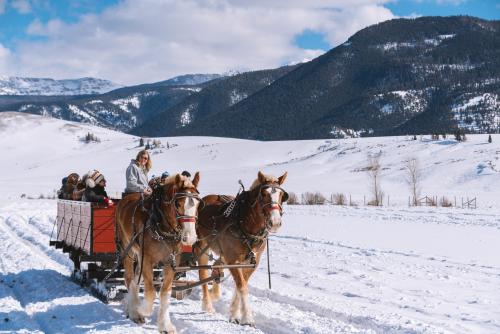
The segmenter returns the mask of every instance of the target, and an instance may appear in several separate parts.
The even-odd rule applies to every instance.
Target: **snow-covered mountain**
[[[237,194],[239,178],[247,187],[255,178],[258,170],[277,175],[289,172],[283,187],[292,192],[320,191],[327,197],[332,193],[343,193],[357,206],[284,206],[283,226],[270,240],[272,290],[268,289],[266,262],[262,263],[250,281],[249,291],[256,322],[256,329],[229,323],[227,319],[234,285],[230,278],[222,282],[222,299],[214,304],[216,314],[202,312],[199,288],[183,301],[170,300],[171,319],[180,333],[252,333],[256,334],[315,333],[467,334],[471,333],[496,334],[500,327],[500,295],[496,292],[500,283],[500,220],[500,167],[500,135],[493,135],[491,144],[485,135],[470,135],[466,142],[399,137],[267,142],[211,137],[189,137],[159,138],[161,146],[151,150],[154,174],[184,170],[201,171],[200,191],[202,195],[213,193]],[[95,126],[22,113],[0,113],[0,151],[5,159],[0,168],[0,331],[26,333],[96,332],[103,333],[156,333],[156,312],[142,327],[126,319],[120,302],[104,305],[68,278],[73,268],[67,254],[48,246],[56,216],[56,200],[27,198],[50,195],[59,187],[61,178],[71,172],[84,173],[93,167],[99,169],[108,181],[108,192],[115,197],[124,188],[124,169],[138,150],[139,138]],[[477,197],[478,209],[407,207],[409,190],[405,180],[404,161],[409,157],[416,157],[420,164],[422,195],[456,197],[460,205],[461,197]],[[367,153],[381,154],[381,187],[390,202],[381,207],[363,206],[363,196],[370,197],[367,171]],[[85,143],[82,138],[91,131],[101,141]]]
[[[183,75],[177,76],[167,80],[155,83],[155,85],[199,85],[206,82],[216,79],[224,77],[226,75],[214,74],[187,74]]]
[[[40,95],[44,96],[57,95],[78,95],[101,94],[122,87],[122,86],[107,80],[86,77],[86,78],[73,79],[57,80],[49,78],[34,78],[16,77],[0,76],[0,95]]]

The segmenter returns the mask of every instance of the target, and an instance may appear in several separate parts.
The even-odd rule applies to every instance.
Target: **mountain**
[[[242,73],[224,77],[216,75],[189,75],[149,84],[121,88],[104,94],[81,97],[6,96],[0,99],[0,111],[17,111],[41,114],[99,125],[143,136],[171,136],[194,135],[220,136],[264,140],[307,139],[453,132],[484,133],[500,132],[500,21],[491,21],[465,16],[449,17],[422,17],[415,19],[395,19],[368,27],[356,33],[345,42],[310,62],[273,69]]]
[[[95,94],[79,96],[60,95],[54,96],[38,95],[21,96],[17,95],[0,96],[0,111],[16,111],[49,116],[66,120],[82,122],[127,132],[141,124],[147,120],[177,104],[186,97],[201,90],[208,81],[221,78],[221,75],[213,74],[192,74],[179,76],[168,80],[159,82],[119,88],[103,94]]]
[[[0,95],[40,95],[44,96],[51,95],[77,95],[100,94],[105,93],[118,88],[121,86],[107,80],[92,78],[86,78],[62,80],[56,80],[48,78],[32,78],[14,77],[0,76]]]
[[[500,21],[489,21],[476,18],[459,16],[455,17],[423,17],[415,19],[399,19],[387,21],[361,30],[342,44],[321,56],[296,68],[247,98],[215,114],[191,115],[192,122],[183,127],[178,127],[173,130],[166,123],[163,132],[151,131],[157,135],[211,135],[268,140],[301,139],[341,137],[347,135],[387,135],[454,131],[458,129],[469,132],[499,132],[500,114]]]
[[[171,134],[176,132],[194,122],[198,123],[207,118],[212,116],[223,115],[225,110],[245,99],[273,83],[274,81],[293,70],[297,66],[287,66],[276,69],[248,72],[237,74],[211,81],[202,86],[200,90],[190,95],[183,100],[148,120],[132,130],[131,133],[146,136],[154,136]]]
[[[224,77],[223,75],[217,74],[188,74],[184,75],[181,75],[167,80],[154,83],[154,85],[197,85],[216,79]]]

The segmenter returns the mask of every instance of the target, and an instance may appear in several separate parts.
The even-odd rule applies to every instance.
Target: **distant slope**
[[[256,177],[259,170],[277,175],[287,172],[286,189],[297,193],[319,191],[329,198],[330,194],[341,193],[351,195],[354,202],[363,203],[363,196],[371,196],[366,171],[368,153],[381,153],[381,186],[384,193],[390,196],[390,204],[406,206],[410,191],[405,179],[405,160],[413,156],[419,160],[422,195],[443,196],[460,201],[461,197],[477,197],[481,207],[491,204],[498,206],[500,183],[500,134],[492,135],[493,143],[487,144],[487,135],[469,135],[467,141],[459,143],[452,139],[431,141],[428,136],[414,140],[403,137],[390,137],[268,142],[215,137],[168,137],[159,138],[163,146],[151,150],[153,168],[150,174],[158,175],[165,171],[173,172],[185,170],[201,172],[201,190],[203,194],[214,193],[236,194],[240,178],[247,188]],[[23,113],[0,113],[0,152],[9,157],[12,163],[4,163],[0,168],[0,198],[8,196],[18,197],[22,192],[36,197],[41,193],[46,194],[59,187],[61,178],[73,171],[84,173],[93,168],[97,168],[105,174],[110,192],[121,192],[124,187],[124,173],[127,165],[140,149],[138,137],[87,124],[77,123]],[[81,140],[88,132],[92,132],[100,139],[100,143],[85,143]]]
[[[12,95],[0,96],[0,111],[15,111],[31,113],[106,127],[126,132],[148,120],[178,103],[188,96],[201,90],[209,82],[222,78],[219,74],[190,74],[176,77],[160,82],[118,88],[103,94],[80,95],[74,96],[67,95],[59,96],[34,95],[28,96]]]
[[[139,135],[152,136],[161,136],[175,134],[185,127],[188,127],[191,123],[204,124],[204,120],[211,117],[224,117],[224,112],[232,106],[250,97],[257,92],[270,85],[276,80],[293,70],[297,66],[286,66],[276,69],[248,72],[217,79],[204,84],[201,90],[187,97],[179,103],[158,114],[132,130],[131,133]],[[186,134],[191,133],[187,130]]]
[[[101,79],[93,78],[68,79],[64,80],[56,80],[49,78],[34,78],[14,77],[0,76],[0,95],[40,95],[44,96],[51,95],[79,95],[100,94],[105,93],[118,88],[121,86],[110,81]]]

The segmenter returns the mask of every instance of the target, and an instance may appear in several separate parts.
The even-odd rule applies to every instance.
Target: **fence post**
[[[351,195],[350,193],[349,198],[349,206],[352,206]]]

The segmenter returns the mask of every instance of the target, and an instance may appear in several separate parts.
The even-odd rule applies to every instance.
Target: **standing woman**
[[[151,195],[152,191],[148,184],[148,178],[147,174],[150,170],[152,166],[151,159],[148,150],[141,150],[137,155],[135,160],[132,159],[126,171],[126,187],[125,192],[126,194],[133,193],[142,193],[147,196]]]

